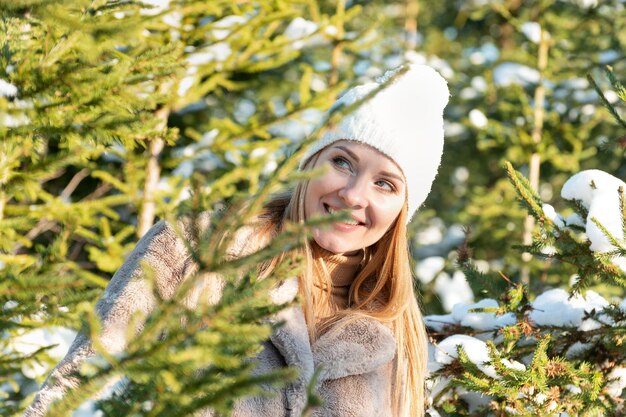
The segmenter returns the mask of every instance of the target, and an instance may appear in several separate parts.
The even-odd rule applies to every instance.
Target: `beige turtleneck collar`
[[[348,300],[350,287],[360,269],[364,254],[362,250],[350,255],[342,254],[337,254],[318,248],[319,256],[322,259],[332,281],[332,286],[330,292],[330,305],[321,311],[316,311],[316,316],[319,318],[327,317],[339,310],[347,308],[349,304]],[[328,290],[326,286],[320,283],[316,283],[314,289],[314,298],[322,300],[327,299]]]

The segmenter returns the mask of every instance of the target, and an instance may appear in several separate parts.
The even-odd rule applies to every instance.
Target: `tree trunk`
[[[406,16],[404,28],[405,30],[405,40],[406,44],[405,46],[407,50],[412,50],[416,49],[417,45],[417,19],[419,11],[419,4],[418,0],[407,0],[406,5]]]
[[[157,137],[150,140],[148,151],[148,161],[146,167],[146,173],[143,193],[143,197],[138,218],[138,224],[136,233],[138,237],[142,237],[150,228],[154,222],[156,207],[154,198],[154,194],[160,178],[160,168],[159,161],[161,153],[164,148],[165,142],[162,137]],[[156,111],[156,116],[161,120],[156,130],[163,131],[166,127],[169,114],[169,108],[165,107]]]
[[[531,137],[535,148],[529,162],[529,181],[532,188],[537,191],[539,187],[541,157],[536,148],[541,141],[543,125],[544,115],[545,88],[543,84],[548,57],[549,44],[548,35],[543,28],[541,28],[538,52],[538,70],[540,75],[534,96],[534,123]],[[532,234],[535,224],[534,216],[528,215],[525,220],[524,224],[523,239],[523,245],[529,245],[532,243]],[[522,283],[527,284],[530,282],[529,276],[530,270],[529,266],[525,264],[522,268],[520,279]],[[527,264],[531,259],[530,253],[522,253],[522,259]]]
[[[4,210],[6,202],[6,195],[4,191],[0,191],[0,221],[2,221],[4,213]]]
[[[345,0],[339,0],[337,3],[337,11],[336,15],[338,16],[337,23],[337,30],[334,47],[333,48],[331,58],[331,71],[328,85],[333,86],[337,84],[339,79],[339,69],[343,46],[344,30],[345,8]]]

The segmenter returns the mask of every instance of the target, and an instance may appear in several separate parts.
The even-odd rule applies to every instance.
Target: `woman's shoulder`
[[[262,219],[254,218],[250,223],[238,227],[225,236],[227,246],[225,252],[227,257],[234,258],[249,255],[269,244],[271,236],[263,230],[265,229]],[[224,236],[210,236],[211,225],[217,216],[225,215],[224,213],[213,211],[206,211],[191,215],[186,215],[181,217],[176,221],[176,225],[167,222],[161,227],[165,227],[173,231],[177,231],[180,237],[188,242],[191,246],[195,247],[198,243],[199,239],[211,239],[215,238],[222,239]]]

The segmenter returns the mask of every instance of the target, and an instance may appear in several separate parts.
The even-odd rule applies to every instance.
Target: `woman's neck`
[[[312,247],[315,260],[315,267],[322,269],[317,271],[317,275],[315,279],[313,291],[313,297],[315,300],[315,314],[316,320],[323,320],[333,315],[337,312],[344,309],[349,308],[350,304],[349,296],[350,292],[350,288],[360,269],[364,254],[363,250],[353,254],[335,254],[321,248],[313,242]]]
[[[361,267],[364,251],[362,250],[347,254],[335,254],[320,247],[313,243],[316,247],[314,251],[316,258],[321,258],[331,279],[333,287],[347,287],[349,288]]]

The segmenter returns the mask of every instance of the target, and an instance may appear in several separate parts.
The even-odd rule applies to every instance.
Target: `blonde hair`
[[[288,254],[282,254],[261,267],[261,276],[267,276],[285,256],[301,257],[304,261],[304,267],[299,277],[299,290],[310,337],[312,341],[335,324],[359,317],[370,317],[390,327],[396,340],[396,361],[393,381],[396,395],[392,405],[396,416],[423,416],[425,400],[424,390],[427,367],[427,337],[421,312],[415,295],[409,259],[409,252],[406,232],[407,202],[390,228],[377,243],[365,249],[364,266],[354,279],[349,295],[352,307],[340,311],[320,323],[316,323],[315,311],[328,299],[313,298],[313,288],[316,283],[322,288],[331,288],[331,280],[322,258],[316,255],[316,246],[304,240],[301,247]],[[263,239],[278,233],[286,222],[304,223],[304,200],[309,181],[302,181],[292,191],[275,196],[265,207],[259,218],[264,220],[258,231]],[[305,167],[316,163],[319,152],[308,160]]]

